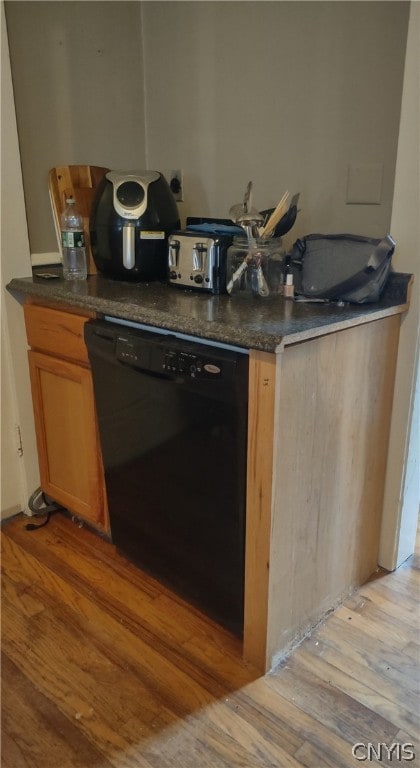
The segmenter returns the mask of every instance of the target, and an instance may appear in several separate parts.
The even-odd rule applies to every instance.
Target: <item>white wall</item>
[[[401,117],[391,230],[397,242],[394,264],[397,270],[413,273],[415,277],[409,313],[402,320],[393,408],[384,503],[382,532],[379,561],[381,565],[391,571],[413,552],[419,511],[419,436],[418,403],[416,412],[414,405],[416,386],[416,354],[418,357],[420,276],[420,155],[419,151],[420,131],[419,109],[420,101],[420,3],[414,2],[411,7],[406,59]]]
[[[1,519],[6,518],[21,510],[21,491],[22,481],[16,447],[16,427],[18,420],[16,412],[16,399],[14,395],[13,383],[10,375],[11,371],[10,360],[9,337],[6,331],[6,315],[2,313],[1,344],[1,441],[2,448],[1,453]]]
[[[38,465],[27,359],[27,348],[22,309],[16,300],[5,291],[5,286],[13,276],[25,277],[31,273],[29,246],[17,133],[3,3],[1,9],[1,112],[2,116],[1,137],[1,185],[2,189],[1,204],[1,277],[2,375],[1,421],[2,429],[1,462],[1,516],[6,517],[26,507],[29,496],[39,485]],[[23,457],[18,458],[15,434],[16,425],[20,426],[24,451]]]
[[[285,190],[301,192],[300,213],[292,238],[311,232],[336,231],[382,236],[389,229],[399,122],[408,12],[408,3],[394,2],[147,2],[142,5],[144,43],[147,157],[148,167],[185,169],[185,200],[180,209],[186,215],[227,216],[231,204],[241,202],[247,181],[254,180],[254,202],[260,210],[276,204]],[[359,172],[359,181],[365,188],[374,182],[377,171],[384,168],[379,205],[346,204],[348,166]]]

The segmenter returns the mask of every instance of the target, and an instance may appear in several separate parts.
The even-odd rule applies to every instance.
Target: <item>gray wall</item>
[[[226,216],[231,204],[241,201],[248,179],[254,181],[254,201],[260,209],[276,204],[285,190],[301,192],[300,234],[311,231],[349,231],[381,236],[389,227],[395,166],[408,16],[408,4],[397,2],[146,2],[143,6],[143,22],[145,65],[147,158],[150,167],[182,167],[185,172],[185,212]],[[362,187],[370,187],[383,166],[383,181],[379,205],[346,205],[347,175],[349,166],[358,174]]]
[[[347,231],[380,236],[389,228],[394,178],[409,3],[381,2],[7,2],[6,9],[31,247],[32,252],[57,250],[45,184],[48,168],[63,163],[88,163],[129,169],[143,166],[153,169],[183,168],[186,201],[180,204],[180,216],[199,215],[226,216],[231,205],[241,201],[247,181],[254,181],[254,202],[260,209],[276,204],[285,189],[301,192],[301,211],[291,239],[311,231]],[[347,178],[350,167],[360,199],[378,199],[378,204],[348,204]]]
[[[116,168],[143,168],[145,164],[145,134],[141,16],[141,4],[136,2],[6,2],[5,6],[16,109],[31,253],[58,251],[48,194],[48,170],[54,166],[72,164],[87,164]]]

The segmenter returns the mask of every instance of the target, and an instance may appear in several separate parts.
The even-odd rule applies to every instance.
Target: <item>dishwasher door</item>
[[[122,327],[106,321],[89,321],[84,329],[92,370],[105,473],[112,538],[114,543],[135,562],[219,621],[240,634],[243,628],[248,363],[247,355],[136,329]]]

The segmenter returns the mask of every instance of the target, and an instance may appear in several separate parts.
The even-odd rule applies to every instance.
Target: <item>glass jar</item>
[[[231,282],[232,290],[227,292],[234,293],[243,291],[262,297],[279,292],[283,283],[285,268],[285,251],[282,246],[282,238],[256,238],[250,250],[247,237],[235,236],[232,244],[227,250],[227,286]]]

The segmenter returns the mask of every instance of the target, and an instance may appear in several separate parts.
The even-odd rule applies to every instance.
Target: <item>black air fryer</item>
[[[158,171],[109,171],[103,178],[97,189],[90,219],[90,233],[92,253],[96,267],[101,272],[112,278],[123,280],[142,281],[166,279],[167,273],[167,239],[170,233],[180,227],[179,213],[173,195],[165,178]]]

